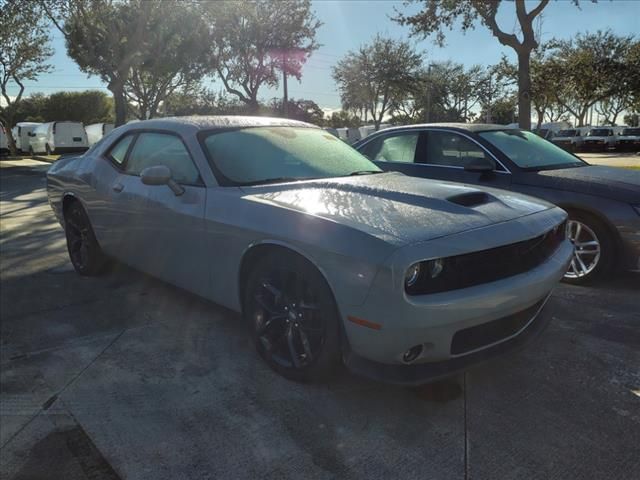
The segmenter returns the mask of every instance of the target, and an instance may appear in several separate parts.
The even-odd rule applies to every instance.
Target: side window
[[[479,146],[470,140],[456,133],[440,131],[429,131],[426,150],[426,163],[429,164],[464,168],[468,162],[474,159],[487,157],[484,150]]]
[[[135,143],[129,156],[125,169],[126,173],[137,175],[146,168],[152,166],[165,166],[170,169],[174,180],[179,183],[190,184],[196,184],[200,183],[199,173],[181,139],[174,135],[158,133],[141,133]]]
[[[108,155],[109,158],[118,165],[122,165],[125,159],[126,154],[129,147],[135,135],[128,135],[120,140],[114,147],[112,147]]]
[[[413,163],[415,158],[416,149],[418,144],[419,132],[409,132],[407,133],[402,133],[392,136],[386,136],[380,137],[369,143],[360,152],[372,160],[379,161]]]

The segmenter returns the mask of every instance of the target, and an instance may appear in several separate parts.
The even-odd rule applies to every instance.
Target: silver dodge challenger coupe
[[[98,275],[111,258],[240,312],[249,323],[258,352],[270,367],[291,380],[305,381],[326,378],[341,361],[356,373],[398,384],[420,384],[455,373],[479,361],[519,345],[543,329],[549,317],[542,309],[551,291],[565,272],[574,248],[566,238],[566,212],[552,205],[520,194],[453,183],[413,178],[400,173],[385,173],[358,152],[322,129],[293,120],[243,117],[194,117],[152,120],[129,124],[114,130],[83,155],[59,160],[48,171],[48,199],[65,232],[71,261],[79,275]]]

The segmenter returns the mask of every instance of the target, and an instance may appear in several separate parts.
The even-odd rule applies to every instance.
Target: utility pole
[[[431,119],[431,100],[432,86],[431,69],[432,65],[431,62],[428,66],[428,72],[427,79],[428,83],[427,88],[426,108],[425,117],[425,123],[429,123]]]
[[[488,99],[487,105],[486,118],[486,123],[488,124],[492,123],[492,114],[491,110],[492,96],[492,75],[490,72],[489,77]]]
[[[282,62],[283,84],[283,117],[288,118],[288,96],[287,73],[287,65],[288,65],[286,56],[286,52],[283,48],[282,55]]]

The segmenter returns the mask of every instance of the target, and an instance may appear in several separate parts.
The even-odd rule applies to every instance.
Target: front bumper
[[[422,384],[435,381],[450,376],[512,350],[516,350],[520,348],[543,332],[550,322],[552,314],[544,308],[549,295],[535,305],[535,312],[527,324],[516,334],[511,336],[505,340],[463,356],[458,356],[445,361],[406,365],[391,365],[368,360],[352,352],[346,354],[344,360],[345,365],[354,373],[382,382],[409,386]]]
[[[410,297],[403,294],[393,302],[384,290],[386,280],[381,280],[374,285],[363,305],[351,308],[344,323],[350,350],[345,356],[345,364],[355,372],[394,383],[424,383],[467,367],[486,355],[501,352],[520,343],[516,338],[529,338],[528,331],[538,329],[539,320],[534,320],[550,292],[563,276],[571,259],[573,248],[569,241],[564,241],[546,261],[529,271],[493,282],[453,291]],[[492,322],[515,316],[534,308],[540,307],[525,320],[522,328],[500,337],[486,337],[486,342],[461,350],[454,345],[460,333],[479,326],[478,336],[482,338],[485,325],[490,331]],[[403,353],[417,345],[422,345],[422,353],[411,365],[403,362]],[[349,316],[368,320],[380,325],[379,329],[368,328],[349,320]]]

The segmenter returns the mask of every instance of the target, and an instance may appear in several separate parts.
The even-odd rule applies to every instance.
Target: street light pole
[[[282,55],[282,61],[283,83],[283,115],[286,119],[288,116],[288,96],[287,73],[287,68],[286,53],[283,48]]]
[[[425,117],[425,123],[429,123],[431,119],[431,102],[432,86],[431,69],[432,65],[431,62],[428,66],[428,70],[427,79],[428,83],[427,88],[426,108]]]

